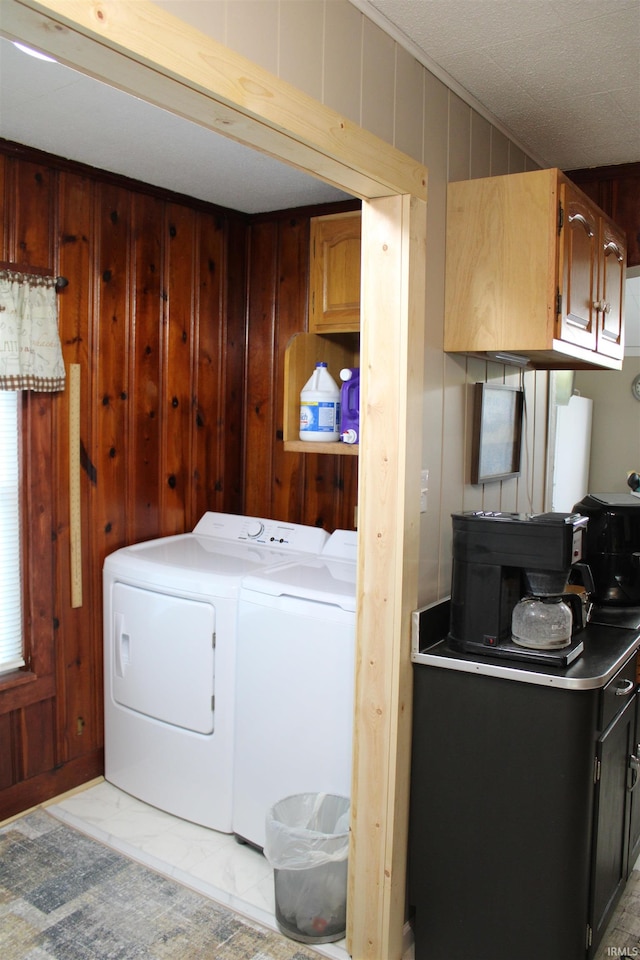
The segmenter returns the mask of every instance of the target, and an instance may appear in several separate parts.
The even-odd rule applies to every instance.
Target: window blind
[[[20,507],[19,502],[18,391],[0,391],[0,594],[2,598],[0,605],[0,673],[24,666],[22,624],[22,587],[20,545]]]

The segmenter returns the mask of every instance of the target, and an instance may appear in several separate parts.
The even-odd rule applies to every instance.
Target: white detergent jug
[[[314,372],[300,393],[300,439],[304,441],[338,441],[340,433],[340,390],[328,371],[327,363],[317,362]]]

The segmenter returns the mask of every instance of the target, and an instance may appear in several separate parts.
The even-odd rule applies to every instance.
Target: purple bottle
[[[359,444],[359,403],[360,399],[359,382],[359,368],[344,368],[340,371],[341,389],[341,415],[340,438],[344,443]]]

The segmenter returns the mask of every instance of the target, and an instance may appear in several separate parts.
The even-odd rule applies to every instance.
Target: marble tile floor
[[[64,822],[125,855],[185,885],[272,930],[276,930],[272,868],[262,854],[247,845],[240,844],[231,836],[185,821],[140,801],[103,780],[46,804],[47,812]],[[350,960],[343,940],[333,943],[311,945],[316,952],[333,960]]]

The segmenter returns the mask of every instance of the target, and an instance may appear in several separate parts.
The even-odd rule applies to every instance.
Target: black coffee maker
[[[626,494],[597,493],[588,495],[574,506],[574,510],[589,518],[585,550],[585,558],[592,571],[595,587],[593,598],[594,603],[605,606],[626,607],[640,607],[640,496],[632,493]]]
[[[527,514],[477,511],[453,514],[453,564],[448,645],[459,651],[560,665],[567,665],[579,656],[584,647],[578,633],[587,624],[579,594],[565,591],[570,574],[578,574],[588,590],[592,585],[588,568],[583,562],[584,542],[588,519],[578,514],[553,513]],[[564,602],[572,608],[573,633],[567,645],[559,649],[538,647],[530,649],[512,641],[512,619],[514,610],[522,600],[538,597],[545,602]]]

